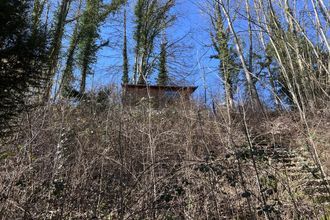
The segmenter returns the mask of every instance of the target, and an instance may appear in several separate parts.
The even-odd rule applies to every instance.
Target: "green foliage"
[[[126,32],[127,24],[127,19],[126,10],[125,8],[124,15],[124,37],[123,54],[123,73],[122,82],[123,84],[127,84],[129,81],[129,77],[128,62],[127,45],[127,30]]]
[[[161,50],[159,62],[159,73],[157,81],[158,85],[166,85],[168,83],[168,79],[167,64],[167,50],[166,52],[167,43],[162,43],[161,46]]]
[[[150,57],[151,57],[154,50],[154,43],[156,39],[160,34],[164,28],[168,27],[176,18],[169,13],[171,9],[175,4],[175,0],[168,0],[163,2],[156,0],[138,0],[138,1],[135,7],[135,24],[134,40],[136,41],[136,45],[135,49],[136,57],[135,69],[134,71],[138,78],[138,83],[141,84],[147,83],[145,81],[150,75],[152,73],[153,67],[150,61]]]
[[[37,30],[41,22],[41,17],[45,7],[46,1],[47,0],[34,0],[33,13],[32,11],[33,28]]]
[[[53,80],[57,70],[59,59],[60,52],[62,44],[62,38],[63,38],[66,21],[67,16],[70,8],[71,0],[62,0],[60,5],[57,9],[54,18],[54,24],[52,29],[50,33],[51,38],[50,42],[50,46],[48,62],[48,67],[46,75],[47,80],[47,84],[46,89],[44,95],[44,101],[48,101],[49,98],[51,94],[51,90],[53,85]]]
[[[230,40],[229,35],[224,26],[224,22],[222,16],[219,6],[216,10],[215,15],[211,19],[212,24],[214,31],[210,33],[213,47],[217,54],[211,57],[212,58],[219,59],[219,74],[222,78],[224,82],[225,86],[226,94],[226,99],[232,103],[233,97],[233,91],[235,90],[236,82],[238,79],[238,75],[240,71],[240,66],[237,61],[238,60],[238,56],[234,49],[230,47]],[[230,103],[227,104],[231,105]]]
[[[127,50],[123,50],[124,58],[124,63],[122,82],[123,84],[127,84],[129,82],[128,69],[128,61],[127,54]]]
[[[31,7],[31,1],[7,0],[9,1],[0,1],[0,19],[3,23],[0,27],[0,76],[1,80],[0,85],[0,136],[7,131],[13,126],[12,121],[18,114],[27,109],[33,102],[29,98],[33,95],[37,95],[40,90],[43,83],[43,71],[45,67],[47,51],[47,43],[46,34],[43,27],[33,28],[33,24],[28,14]]]
[[[92,74],[91,64],[96,63],[96,54],[99,49],[108,43],[97,45],[96,41],[100,38],[99,29],[102,24],[110,13],[117,11],[121,5],[126,2],[123,0],[114,0],[108,5],[104,5],[102,0],[87,0],[86,4],[86,8],[82,16],[81,23],[81,31],[80,29],[81,36],[78,47],[79,49],[78,58],[78,62],[81,68],[81,74],[80,93],[84,93],[86,84],[86,78],[88,74]]]
[[[81,38],[79,42],[79,47],[78,62],[81,68],[82,76],[80,88],[80,92],[83,93],[85,89],[85,82],[87,74],[91,74],[91,70],[90,65],[96,62],[96,56],[97,48],[96,41],[99,37],[99,14],[101,1],[97,0],[88,0],[86,4],[86,9],[82,17],[81,22]]]
[[[79,39],[79,24],[78,21],[73,32],[73,35],[71,39],[70,44],[68,51],[66,63],[65,68],[62,75],[61,90],[61,94],[63,97],[67,97],[76,96],[78,92],[74,90],[73,85],[74,76],[73,71],[75,63],[74,61],[74,57],[77,46]]]

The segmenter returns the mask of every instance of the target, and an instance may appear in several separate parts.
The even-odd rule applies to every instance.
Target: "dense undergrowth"
[[[144,107],[134,108],[123,108],[113,96],[104,104],[93,99],[77,104],[64,102],[38,108],[22,117],[19,131],[9,138],[1,142],[0,167],[0,216],[4,219],[312,219],[329,218],[329,205],[316,200],[303,192],[301,179],[297,180],[291,177],[285,168],[281,168],[280,163],[272,149],[283,149],[283,151],[300,153],[304,148],[308,153],[308,136],[314,140],[325,170],[329,174],[330,113],[326,109],[308,117],[308,122],[313,134],[306,134],[296,112],[269,112],[265,115],[248,113],[244,117],[248,129],[245,128],[242,112],[235,113],[230,128],[226,120],[226,111],[219,107],[215,113],[194,104],[173,106],[159,111]]]

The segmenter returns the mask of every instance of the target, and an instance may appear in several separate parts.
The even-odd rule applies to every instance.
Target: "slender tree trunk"
[[[252,73],[254,72],[253,65],[253,59],[254,55],[253,46],[253,41],[252,24],[252,20],[251,16],[249,3],[248,0],[246,0],[246,9],[248,21],[248,25],[249,41],[249,58],[248,63],[249,61],[248,71],[253,74],[252,75],[251,83],[252,95],[256,97],[252,97],[253,101],[254,99],[253,103],[255,103],[255,107],[257,107],[264,113],[263,107],[259,98],[259,96],[256,88],[256,84],[257,76],[256,76]]]
[[[60,98],[72,94],[66,94],[72,92],[71,89],[71,85],[73,78],[74,59],[74,55],[76,51],[79,40],[79,34],[80,36],[79,29],[79,25],[80,19],[77,19],[72,35],[69,48],[68,49],[66,62],[64,71],[63,72],[60,86],[59,90],[60,94]],[[82,0],[80,0],[79,3],[78,9],[75,17],[79,17],[81,12]]]
[[[129,81],[129,76],[128,63],[127,46],[127,17],[126,8],[125,6],[124,13],[124,35],[123,52],[123,73],[122,82],[123,84],[127,84]]]
[[[47,72],[47,77],[48,83],[45,90],[44,97],[44,101],[46,102],[48,101],[51,94],[51,90],[54,82],[53,81],[54,76],[56,72],[58,63],[62,40],[63,34],[64,34],[65,22],[69,11],[71,0],[62,0],[58,14],[56,19],[56,23],[51,45],[49,59],[49,64]]]
[[[270,44],[273,48],[275,53],[275,56],[280,68],[281,68],[282,74],[286,82],[288,89],[289,92],[293,100],[294,105],[295,104],[299,111],[301,118],[303,118],[302,112],[303,112],[298,98],[295,92],[293,91],[295,91],[290,79],[289,76],[287,69],[285,68],[283,60],[279,49],[276,43],[272,34],[271,28],[267,22],[266,23],[266,29],[267,33],[269,36]],[[265,14],[263,14],[264,18],[263,20],[266,21],[267,19],[266,20]],[[272,8],[271,9],[271,13],[273,13]],[[270,7],[271,5],[271,0],[270,2]],[[258,0],[260,1],[262,0]]]
[[[163,30],[161,36],[160,50],[159,61],[159,70],[158,74],[157,83],[159,85],[167,85],[168,81],[167,62],[167,41],[165,28],[166,28],[164,24]]]
[[[227,20],[230,31],[233,34],[236,48],[238,53],[239,58],[243,67],[247,84],[247,89],[249,97],[249,99],[253,109],[255,109],[257,106],[259,102],[257,92],[252,79],[253,74],[250,72],[247,66],[244,58],[243,51],[241,46],[240,41],[233,26],[233,23],[228,11],[227,10],[224,5],[223,0],[219,0],[220,5],[223,12]]]
[[[137,82],[137,76],[139,75],[138,72],[138,54],[136,51],[135,56],[134,66],[133,75],[133,83],[136,84]]]
[[[79,91],[80,95],[83,95],[85,92],[86,86],[86,82],[88,71],[88,66],[89,62],[86,57],[85,57],[83,61],[81,75],[80,87]]]
[[[289,34],[291,34],[292,35],[287,37],[292,41],[294,53],[294,57],[292,58],[291,59],[291,54],[289,51],[289,47],[286,46],[286,50],[289,58],[290,58],[290,65],[294,74],[292,74],[293,82],[298,91],[298,95],[300,98],[300,100],[303,110],[311,98],[309,96],[309,91],[307,91],[305,72],[308,72],[308,69],[303,66],[303,63],[299,46],[299,38],[297,34],[296,26],[294,22],[294,16],[293,11],[289,4],[288,0],[286,0],[285,3],[285,14],[286,20],[289,25]],[[298,67],[299,68],[296,68],[295,61],[297,61]],[[284,41],[285,45],[288,43]]]
[[[224,22],[222,16],[220,4],[217,0],[212,0],[212,6],[214,9],[214,14],[210,14],[210,19],[215,33],[210,32],[212,42],[214,48],[217,53],[217,57],[219,60],[219,76],[223,78],[225,93],[225,99],[228,116],[228,121],[231,125],[231,118],[230,113],[233,107],[232,79],[231,81],[233,70],[233,61],[230,57],[230,52],[228,46],[228,37],[224,28]]]
[[[265,29],[262,22],[260,13],[264,13],[263,8],[263,6],[260,1],[254,1],[254,7],[257,15],[257,19],[259,26],[260,24],[259,36],[259,40],[263,48],[266,53],[266,56],[268,56],[267,51],[267,46],[265,42],[263,29]],[[281,104],[281,98],[280,100],[279,95],[277,92],[276,85],[275,80],[276,82],[276,77],[274,76],[272,71],[270,67],[271,64],[269,64],[269,66],[267,67],[270,83],[270,87],[271,85],[270,91],[272,94],[276,110],[280,110],[282,109]]]
[[[321,36],[321,37],[323,40],[326,46],[329,53],[330,53],[330,45],[328,41],[328,39],[326,35],[324,30],[323,29],[323,25],[322,27],[321,23],[317,10],[316,5],[314,0],[311,0],[315,16],[316,24],[316,26],[318,30],[318,32]],[[330,24],[330,21],[327,21],[328,24]]]
[[[323,1],[324,0],[317,0],[318,3],[320,7],[322,14],[324,18],[327,22],[329,25],[330,23],[330,15],[329,11],[326,7]],[[311,0],[312,2],[314,1],[312,0]]]

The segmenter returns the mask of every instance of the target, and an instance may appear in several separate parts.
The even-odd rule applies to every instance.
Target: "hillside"
[[[267,116],[238,112],[234,115],[231,127],[226,122],[225,111],[219,107],[216,115],[211,111],[194,104],[159,110],[145,108],[123,109],[117,102],[99,103],[92,101],[75,106],[63,102],[36,109],[22,118],[19,132],[5,143],[1,144],[1,166],[0,185],[1,199],[0,212],[3,219],[255,219],[297,219],[302,218],[317,219],[329,217],[329,177],[323,178],[316,163],[312,160],[309,137],[314,141],[324,171],[329,175],[330,112],[326,109],[308,117],[308,124],[312,133],[307,134],[295,112],[281,113],[267,112]]]
[[[0,220],[68,219],[143,220],[216,220],[220,219],[255,220],[330,220],[330,0],[73,0],[0,0]]]

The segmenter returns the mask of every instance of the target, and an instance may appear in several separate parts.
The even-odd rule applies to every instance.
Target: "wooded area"
[[[0,0],[0,171],[0,219],[330,219],[330,0],[131,0]],[[152,94],[160,93],[158,88],[193,88],[189,95],[195,90],[199,86],[194,99],[177,99],[157,110],[151,103]],[[135,105],[123,103],[124,88],[146,88],[148,99],[134,100]],[[192,12],[192,7],[199,11],[200,29],[185,31],[186,25],[181,18]],[[217,89],[208,89],[212,83],[207,74],[219,78]],[[109,75],[115,78],[111,85],[104,83]],[[107,62],[108,68],[101,73],[99,67]],[[95,74],[105,78],[95,82]],[[108,53],[106,57],[100,55],[104,50]]]

